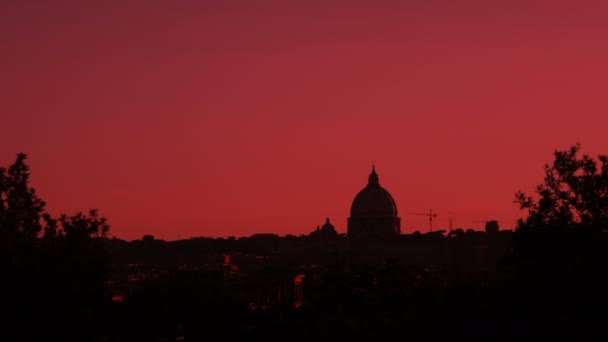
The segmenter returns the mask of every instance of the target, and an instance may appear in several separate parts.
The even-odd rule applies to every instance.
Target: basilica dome
[[[350,213],[351,217],[397,217],[397,208],[394,199],[388,191],[379,185],[379,179],[374,166],[369,177],[367,186],[360,191],[355,197],[352,204]]]
[[[392,236],[400,234],[400,219],[398,215],[396,204],[392,196],[387,190],[380,186],[379,178],[373,166],[372,171],[369,176],[367,186],[360,191],[355,197],[352,203],[350,214],[348,221],[348,235],[354,237],[383,237]]]

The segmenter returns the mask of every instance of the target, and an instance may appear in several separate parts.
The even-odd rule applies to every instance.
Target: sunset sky
[[[249,0],[185,1],[34,1],[7,0],[0,2],[0,166],[12,164],[18,152],[28,153],[33,183],[51,213],[72,213],[96,207],[112,226],[111,235],[130,240],[149,234],[168,240],[201,236],[246,236],[254,233],[307,234],[330,217],[339,233],[344,233],[352,199],[365,185],[374,162],[382,184],[395,198],[402,222],[402,232],[429,231],[427,218],[409,213],[438,212],[434,229],[447,229],[450,216],[455,227],[483,229],[482,220],[497,219],[501,228],[511,228],[522,214],[513,200],[516,190],[530,191],[543,180],[543,165],[552,160],[552,152],[580,141],[585,154],[608,154],[608,1],[481,1],[427,0],[405,1],[253,1]]]

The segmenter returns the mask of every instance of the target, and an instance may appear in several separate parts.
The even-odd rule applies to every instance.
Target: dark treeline
[[[53,217],[44,212],[45,205],[30,186],[25,155],[20,154],[14,164],[0,170],[0,265],[3,276],[3,340],[59,339],[81,341],[193,341],[233,339],[300,340],[342,338],[392,340],[414,338],[455,338],[503,340],[531,337],[549,338],[594,336],[602,339],[608,299],[606,273],[608,262],[608,157],[580,156],[578,144],[564,151],[555,151],[553,163],[546,165],[544,179],[531,196],[517,191],[515,201],[526,214],[514,231],[502,231],[490,223],[486,232],[461,230],[406,234],[387,240],[359,240],[333,233],[314,232],[302,236],[259,234],[248,237],[222,239],[202,238],[167,242],[148,235],[131,242],[105,236],[110,226],[96,211]]]
[[[109,229],[105,218],[99,217],[95,209],[85,214],[63,215],[55,218],[44,211],[45,204],[29,185],[30,173],[25,154],[19,154],[16,161],[9,168],[0,168],[0,271],[2,275],[1,287],[3,298],[1,307],[4,327],[1,332],[12,340],[23,339],[27,340],[35,335],[72,337],[76,339],[97,332],[97,322],[102,318],[104,281],[108,264],[102,244],[95,238],[103,236]]]

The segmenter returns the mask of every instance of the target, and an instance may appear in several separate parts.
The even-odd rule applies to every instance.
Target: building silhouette
[[[390,193],[380,185],[379,178],[373,165],[372,170],[369,176],[367,186],[360,191],[354,198],[348,220],[347,236],[350,238],[383,238],[400,235],[400,219],[398,215],[396,203]]]
[[[320,232],[325,235],[333,236],[337,235],[337,233],[334,226],[330,223],[330,221],[329,216],[326,220],[325,224],[320,228]]]

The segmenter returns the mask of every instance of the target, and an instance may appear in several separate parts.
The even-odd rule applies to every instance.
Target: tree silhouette
[[[40,220],[45,204],[36,194],[35,190],[29,186],[29,180],[30,176],[29,167],[25,162],[27,157],[24,153],[17,154],[17,160],[8,169],[4,168],[0,168],[0,236],[4,239],[13,239],[19,236],[23,238],[35,238],[41,230],[41,225]]]
[[[518,227],[591,227],[603,231],[608,228],[608,155],[598,155],[599,163],[587,154],[579,156],[580,148],[580,143],[576,143],[566,150],[555,150],[552,165],[546,164],[544,168],[545,172],[544,181],[536,187],[537,199],[527,195],[521,191],[516,192],[516,201],[522,209],[527,210],[528,218],[519,220]]]
[[[45,203],[30,185],[30,170],[26,162],[27,156],[21,152],[14,163],[7,168],[0,168],[0,272],[4,275],[0,286],[1,291],[5,296],[2,307],[2,316],[7,318],[7,329],[3,329],[0,336],[6,337],[15,334],[27,339],[38,335],[57,336],[82,340],[93,332],[94,322],[100,318],[103,301],[103,284],[106,268],[106,259],[101,243],[95,238],[104,236],[110,230],[105,218],[99,216],[97,210],[91,210],[86,214],[62,215],[56,219],[44,211]]]
[[[608,226],[608,157],[600,154],[596,160],[585,154],[579,155],[581,144],[577,143],[564,150],[555,150],[553,163],[544,167],[545,174],[543,182],[537,186],[535,196],[529,196],[520,191],[516,193],[516,201],[521,209],[527,210],[529,217],[519,220],[513,239],[510,260],[511,295],[509,301],[513,308],[525,308],[525,310],[516,310],[517,325],[524,330],[551,333],[557,336],[567,331],[576,333],[600,331],[604,328],[601,323],[606,319],[605,308],[608,304],[608,295],[604,292],[608,282],[604,276],[608,258],[608,240],[606,233]]]

